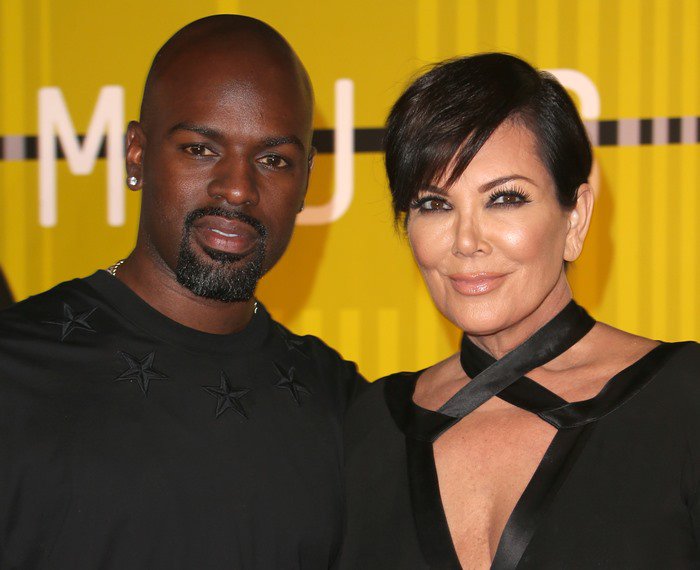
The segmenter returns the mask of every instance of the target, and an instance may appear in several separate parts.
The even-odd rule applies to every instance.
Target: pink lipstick
[[[454,274],[448,276],[451,284],[455,291],[463,295],[470,296],[482,295],[491,292],[500,286],[504,280],[506,274],[483,272],[474,273]]]

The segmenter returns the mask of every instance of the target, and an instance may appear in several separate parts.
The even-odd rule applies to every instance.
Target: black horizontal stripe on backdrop
[[[354,151],[358,153],[373,152],[380,152],[384,149],[382,143],[384,132],[384,128],[361,128],[354,131],[355,140]],[[5,139],[0,139],[0,160],[36,160],[38,156],[38,137],[35,135],[23,136],[19,153],[15,149],[10,153],[6,148]],[[330,154],[334,152],[334,131],[330,129],[316,129],[314,133],[312,143],[320,154]],[[106,158],[106,141],[103,136],[97,158]],[[59,138],[57,142],[57,159],[65,159],[65,153]],[[81,146],[84,142],[85,134],[76,135]],[[11,139],[21,138],[16,136]]]
[[[597,137],[592,137],[595,146],[605,147],[653,144],[654,134],[654,122],[659,120],[666,125],[666,136],[655,144],[692,144],[700,142],[700,117],[673,117],[656,119],[648,118],[636,119],[585,121],[589,132],[597,131]],[[34,135],[21,136],[12,135],[0,138],[0,160],[36,160],[38,156],[38,137]],[[356,128],[354,132],[354,153],[363,153],[382,152],[383,146],[384,128]],[[313,143],[319,154],[330,154],[334,152],[334,129],[316,129],[313,135]],[[638,122],[638,138],[634,141],[629,141],[622,145],[620,141],[620,124],[631,121]],[[106,158],[105,138],[103,136],[97,158]],[[692,137],[683,137],[683,122],[687,125],[692,124]],[[59,139],[57,145],[57,159],[65,159],[65,154]],[[77,137],[81,145],[84,143],[85,135],[80,133]]]

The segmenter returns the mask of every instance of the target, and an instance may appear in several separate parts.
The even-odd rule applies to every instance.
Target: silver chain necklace
[[[107,272],[114,277],[116,277],[117,272],[120,266],[125,263],[126,259],[122,259],[107,268]],[[254,302],[254,314],[257,314],[259,305],[257,299]]]
[[[122,259],[107,268],[108,273],[113,276],[116,277],[117,272],[119,267],[126,261],[126,259]]]

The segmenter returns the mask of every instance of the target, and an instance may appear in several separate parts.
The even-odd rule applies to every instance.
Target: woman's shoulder
[[[682,382],[689,382],[692,387],[698,391],[698,396],[700,396],[700,343],[693,341],[686,341],[682,342],[663,343],[653,352],[662,352],[663,362],[659,368],[659,373],[670,375]]]
[[[694,341],[666,342],[652,339],[624,331],[599,322],[598,333],[588,350],[592,357],[600,362],[629,366],[639,363],[652,362],[656,363],[655,369],[659,372],[666,371],[679,371],[686,370],[698,374],[698,360],[700,356],[700,344]]]
[[[599,321],[589,334],[590,342],[586,342],[586,336],[583,342],[586,346],[589,356],[591,360],[606,361],[630,364],[641,358],[663,343],[660,341],[625,331]]]
[[[634,372],[636,376],[649,379],[670,368],[675,368],[697,349],[698,344],[693,342],[677,343],[663,342],[627,332],[598,321],[592,331],[571,349],[568,365],[565,369],[567,374],[567,382],[575,388],[572,394],[566,394],[567,399],[584,399],[591,396],[611,381]]]
[[[670,430],[670,424],[679,422],[687,427],[692,426],[693,439],[700,443],[700,374],[700,344],[692,341],[659,342],[616,376],[622,381],[626,378],[636,378],[636,383],[641,392],[639,396],[632,397],[632,401],[637,403],[637,408],[644,411],[641,415],[647,418],[651,416],[665,419]]]

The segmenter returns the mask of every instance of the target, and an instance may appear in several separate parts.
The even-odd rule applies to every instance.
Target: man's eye
[[[289,162],[280,156],[276,155],[267,155],[260,158],[259,162],[265,166],[273,168],[285,168],[289,166]]]
[[[187,145],[182,148],[187,153],[196,156],[215,156],[215,153],[205,145],[201,144],[196,144],[192,145]]]

